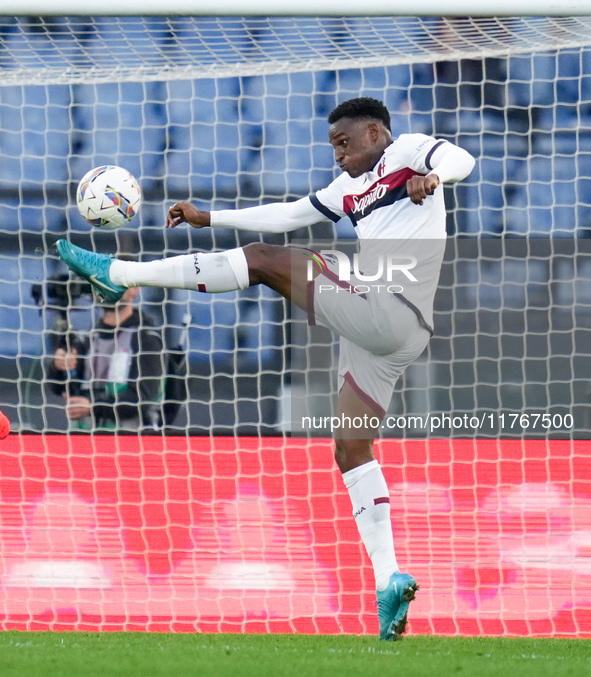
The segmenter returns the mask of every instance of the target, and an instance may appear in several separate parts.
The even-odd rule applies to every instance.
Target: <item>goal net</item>
[[[391,111],[393,133],[421,132],[458,143],[477,159],[469,179],[446,189],[449,240],[436,302],[435,334],[426,353],[401,378],[377,446],[391,488],[399,562],[422,579],[410,630],[449,633],[591,635],[591,571],[588,561],[591,495],[586,477],[591,423],[591,17],[426,18],[406,17],[76,17],[0,17],[0,405],[21,435],[0,443],[0,618],[6,627],[240,631],[375,632],[371,571],[357,535],[325,426],[302,428],[302,416],[331,416],[336,396],[334,336],[312,327],[279,296],[262,286],[220,295],[143,289],[138,299],[140,331],[158,335],[163,349],[149,351],[153,407],[142,428],[125,414],[125,402],[142,388],[141,372],[96,377],[78,366],[104,312],[83,285],[73,284],[52,247],[59,237],[104,253],[127,254],[145,261],[196,251],[222,250],[262,239],[258,234],[219,229],[164,228],[167,209],[175,201],[188,198],[204,209],[236,208],[308,196],[337,176],[325,118],[338,102],[361,95],[382,99]],[[94,229],[79,216],[74,202],[76,183],[89,169],[104,164],[121,165],[137,178],[144,194],[141,211],[128,227],[112,233]],[[355,229],[345,221],[262,238],[272,243],[352,241]],[[64,394],[109,403],[113,416],[69,416]],[[69,373],[55,371],[56,350],[79,354]],[[164,426],[162,418],[166,405],[176,411]]]

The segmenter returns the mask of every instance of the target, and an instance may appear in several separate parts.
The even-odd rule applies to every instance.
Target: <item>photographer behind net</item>
[[[116,305],[101,304],[102,316],[87,336],[77,336],[57,347],[49,364],[47,374],[52,390],[63,397],[71,429],[87,430],[106,429],[129,430],[156,429],[162,425],[161,404],[165,375],[162,337],[150,315],[134,306],[139,288],[129,288]]]

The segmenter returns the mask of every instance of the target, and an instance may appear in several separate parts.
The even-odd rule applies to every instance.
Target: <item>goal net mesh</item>
[[[400,379],[377,449],[391,490],[399,562],[421,579],[412,632],[591,636],[591,569],[588,563],[591,493],[585,471],[590,459],[591,374],[591,18],[178,18],[0,17],[0,407],[22,434],[0,443],[0,618],[5,627],[99,629],[375,632],[371,570],[358,538],[325,427],[302,432],[292,417],[334,414],[336,345],[333,336],[312,328],[280,297],[262,286],[220,295],[143,289],[136,303],[163,342],[155,411],[161,416],[170,354],[188,359],[177,375],[188,394],[164,432],[157,416],[146,423],[141,435],[112,435],[138,426],[118,414],[112,423],[69,418],[53,365],[56,350],[80,346],[104,313],[83,287],[72,285],[52,246],[59,237],[101,252],[132,255],[144,261],[196,251],[222,250],[262,239],[258,234],[224,230],[163,229],[168,206],[186,198],[205,209],[237,208],[309,195],[337,176],[325,118],[338,102],[366,95],[383,100],[391,111],[393,134],[420,132],[451,140],[475,155],[476,167],[466,181],[446,188],[449,240],[435,310],[435,334],[426,353]],[[81,219],[74,204],[75,185],[90,168],[118,164],[136,176],[143,190],[142,210],[129,226],[115,232],[98,231]],[[355,239],[353,226],[345,221],[262,238],[277,244]],[[131,377],[112,396],[119,405],[142,380]],[[305,371],[292,380],[292,365]]]

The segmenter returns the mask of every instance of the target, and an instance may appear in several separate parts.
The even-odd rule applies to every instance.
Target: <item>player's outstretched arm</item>
[[[222,210],[210,212],[201,211],[189,202],[183,201],[172,206],[168,213],[166,227],[173,227],[185,223],[197,228],[210,226],[265,233],[279,233],[292,231],[298,228],[312,225],[326,218],[312,203],[308,197],[292,202],[281,202],[235,210]]]

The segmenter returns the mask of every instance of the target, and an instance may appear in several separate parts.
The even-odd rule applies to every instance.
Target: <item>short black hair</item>
[[[382,102],[376,99],[369,97],[359,97],[345,101],[340,104],[329,114],[328,119],[329,124],[333,124],[342,118],[363,119],[373,119],[382,122],[387,129],[391,132],[391,124],[390,113]]]

